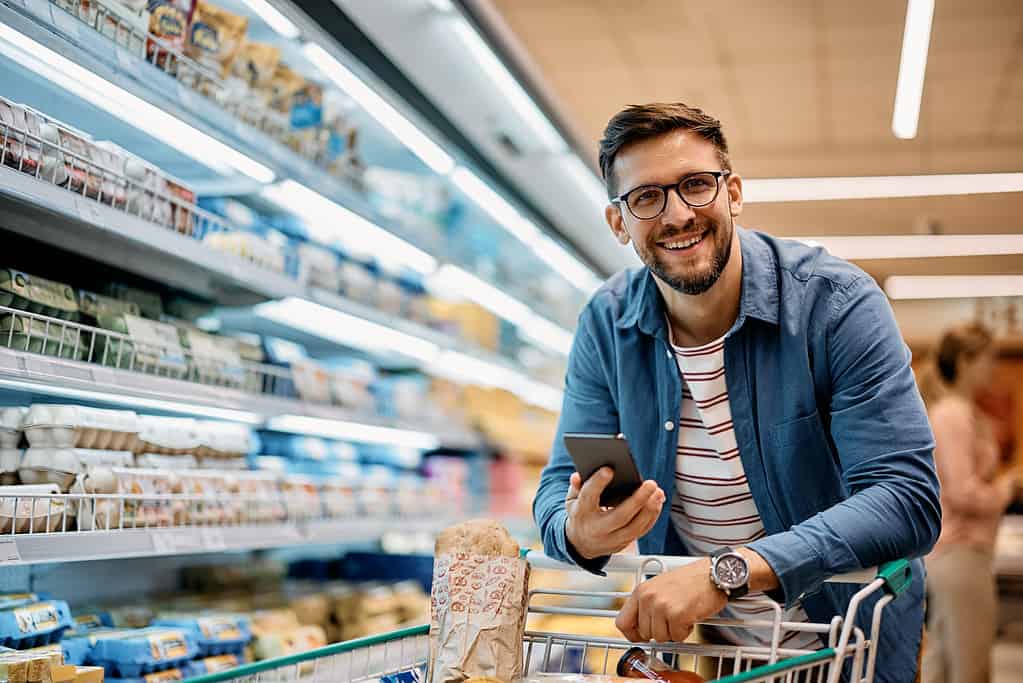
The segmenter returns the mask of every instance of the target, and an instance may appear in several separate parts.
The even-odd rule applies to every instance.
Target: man
[[[940,531],[939,489],[932,458],[933,438],[910,366],[910,359],[884,294],[865,272],[818,249],[735,227],[743,202],[743,179],[731,169],[725,137],[718,120],[682,103],[628,107],[610,120],[600,145],[600,162],[610,199],[605,218],[620,244],[632,245],[646,267],[616,274],[597,292],[581,314],[569,360],[559,430],[533,506],[547,553],[598,573],[611,555],[638,539],[640,553],[716,556],[660,575],[637,588],[618,615],[617,626],[631,641],[683,641],[696,622],[721,612],[740,617],[753,616],[729,604],[729,597],[765,592],[786,606],[786,620],[824,622],[845,611],[855,586],[822,583],[829,576],[905,557],[919,557],[929,552]],[[565,448],[564,433],[624,434],[645,483],[627,500],[611,510],[599,507],[599,495],[612,476],[606,468],[582,484]],[[911,589],[886,610],[879,650],[879,680],[909,682],[916,676],[923,617],[923,565],[916,559]],[[793,632],[786,646],[823,648],[815,637]],[[762,642],[756,632],[737,629],[721,635],[735,642]],[[869,619],[873,600],[860,611],[860,626],[869,627]]]

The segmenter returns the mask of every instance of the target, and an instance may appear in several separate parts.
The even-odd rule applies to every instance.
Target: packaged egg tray
[[[182,672],[186,678],[191,678],[220,672],[236,668],[247,662],[243,656],[236,654],[228,654],[198,659],[183,665]]]
[[[37,602],[10,609],[0,611],[0,646],[12,647],[18,649],[24,649],[46,645],[59,641],[64,632],[74,625],[68,605],[65,601],[53,600],[54,601]]]
[[[74,405],[52,404],[33,404],[25,415],[22,428],[29,443],[32,447],[55,448],[77,448],[122,451],[132,450],[137,442],[139,427],[139,417],[132,411],[103,409]]]
[[[191,634],[198,644],[200,656],[205,657],[230,654],[240,654],[252,638],[250,623],[247,618],[235,615],[183,616],[162,617],[154,621],[154,626],[179,628]]]
[[[79,329],[71,327],[62,327],[59,323],[10,315],[0,317],[0,345],[15,350],[76,360],[83,360],[88,347],[86,340]]]
[[[170,683],[176,681],[180,681],[191,676],[185,673],[184,667],[187,666],[183,664],[181,668],[174,668],[148,674],[143,677],[129,678],[124,678],[104,677],[105,683]]]
[[[95,640],[89,656],[90,663],[104,667],[110,677],[135,678],[155,672],[178,667],[198,655],[199,648],[193,633],[187,630],[154,627],[112,634],[93,636]]]
[[[0,306],[17,309],[64,320],[75,320],[79,310],[75,290],[68,285],[7,268],[0,270]]]

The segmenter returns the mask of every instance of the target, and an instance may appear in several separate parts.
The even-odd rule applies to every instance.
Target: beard
[[[692,224],[684,229],[659,235],[657,239],[651,237],[642,249],[635,241],[634,247],[637,254],[650,271],[666,284],[677,291],[687,295],[700,295],[709,290],[718,280],[729,262],[734,231],[730,215],[727,229],[718,221],[711,219]],[[689,268],[685,273],[672,273],[661,258],[657,242],[664,241],[681,235],[697,233],[707,231],[704,240],[711,240],[714,248],[709,266],[705,267]]]

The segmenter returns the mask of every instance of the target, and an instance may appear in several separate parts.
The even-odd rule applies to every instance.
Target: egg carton
[[[60,642],[65,662],[67,665],[83,666],[88,663],[92,648],[99,637],[123,633],[123,630],[110,627],[103,627],[84,630],[76,627],[66,632]]]
[[[195,636],[187,630],[154,627],[97,637],[89,655],[89,661],[95,665],[103,666],[111,677],[135,678],[155,672],[179,667],[196,656],[199,651]]]
[[[80,463],[80,471],[84,473],[97,468],[132,467],[136,465],[136,455],[130,450],[88,449],[73,449]]]
[[[20,315],[0,316],[0,345],[13,350],[40,354],[75,360],[84,360],[88,345],[84,334],[77,327],[63,326],[57,321],[48,321]]]
[[[23,455],[18,470],[20,481],[25,484],[53,484],[58,486],[63,493],[70,490],[81,467],[80,461],[74,449],[60,448],[33,448],[26,449]]]
[[[200,656],[204,657],[228,654],[241,654],[252,638],[251,628],[249,620],[243,616],[211,614],[207,615],[170,615],[156,619],[153,625],[177,628],[190,632],[195,638],[198,645]]]
[[[20,483],[18,476],[18,471],[23,453],[22,449],[12,448],[4,448],[0,450],[0,485],[12,485]]]
[[[105,683],[171,683],[184,680],[192,675],[185,673],[189,664],[187,661],[179,667],[168,669],[147,674],[145,676],[132,678],[122,678],[106,676],[104,678]]]
[[[58,600],[38,602],[7,610],[0,611],[0,646],[23,649],[47,645],[59,641],[64,632],[72,627],[73,623],[68,603]]]
[[[21,607],[35,603],[40,602],[40,596],[34,593],[11,593],[9,594],[0,594],[0,610],[6,610]]]
[[[0,448],[7,449],[12,449],[17,448],[21,440],[22,432],[22,425],[28,409],[23,407],[11,407],[0,409]]]
[[[56,484],[28,485],[14,485],[0,486],[0,533],[38,533],[58,531],[72,526],[70,521],[74,516],[73,509],[69,508],[60,498],[32,498],[18,497],[27,494],[46,494],[59,497],[60,489]],[[65,516],[69,518],[67,527],[64,526]]]
[[[186,678],[192,678],[221,672],[236,668],[247,662],[246,658],[239,654],[226,654],[224,655],[213,656],[195,660],[186,664],[182,668],[182,672]]]
[[[0,269],[0,306],[17,309],[64,320],[75,320],[79,310],[75,290],[68,285],[46,279],[9,268]]]
[[[24,419],[22,428],[30,445],[34,447],[98,449],[103,450],[132,450],[136,443],[139,430],[139,418],[133,411],[103,409],[74,405],[48,404],[33,404]]]
[[[189,455],[166,455],[154,453],[144,453],[136,456],[135,461],[135,465],[140,468],[175,471],[186,470],[198,469],[198,462],[195,456]]]
[[[203,421],[196,423],[196,434],[199,444],[197,455],[206,458],[220,457],[224,458],[235,457],[243,457],[252,450],[253,442],[252,430],[243,425],[225,422]]]
[[[139,416],[139,430],[135,453],[152,453],[168,455],[174,455],[195,454],[201,446],[197,433],[197,421],[191,418],[184,418],[149,416]]]

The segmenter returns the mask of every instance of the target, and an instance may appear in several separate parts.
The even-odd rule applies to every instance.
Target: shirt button
[[[675,427],[674,422],[669,420],[664,423],[664,429],[667,431],[673,431]]]
[[[669,359],[673,358],[673,354],[671,350],[670,349],[666,349],[666,354]]]

